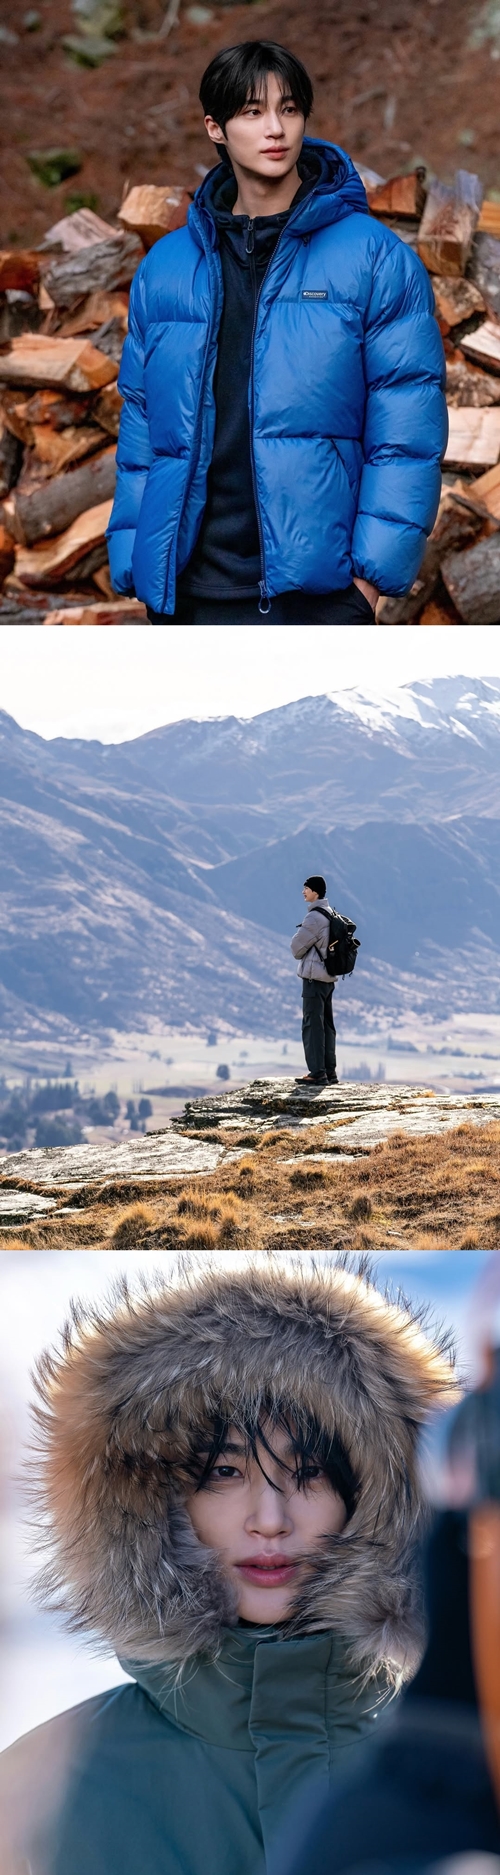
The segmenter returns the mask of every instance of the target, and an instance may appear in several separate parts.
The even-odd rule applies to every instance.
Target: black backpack
[[[328,975],[332,977],[345,976],[351,974],[355,967],[360,941],[353,936],[357,926],[351,920],[334,911],[330,912],[319,905],[315,905],[314,910],[319,912],[329,920],[329,934],[327,951],[325,957],[318,951]]]

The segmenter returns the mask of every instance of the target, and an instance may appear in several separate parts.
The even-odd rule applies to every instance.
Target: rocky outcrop
[[[219,1128],[223,1139],[235,1129],[257,1134],[271,1127],[296,1127],[327,1126],[333,1136],[338,1133],[339,1150],[351,1154],[368,1150],[392,1133],[401,1131],[413,1136],[440,1133],[466,1121],[479,1126],[500,1118],[500,1095],[444,1095],[419,1086],[382,1083],[344,1083],[317,1089],[285,1079],[256,1081],[244,1086],[186,1103],[183,1115],[173,1119],[172,1127],[180,1133],[187,1125],[191,1129]]]

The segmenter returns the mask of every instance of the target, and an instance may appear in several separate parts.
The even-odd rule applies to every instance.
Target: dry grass
[[[0,1232],[0,1249],[144,1248],[289,1247],[315,1249],[500,1249],[500,1121],[479,1129],[467,1121],[454,1130],[435,1137],[411,1138],[401,1132],[350,1161],[338,1157],[342,1133],[325,1125],[302,1129],[273,1128],[255,1139],[246,1130],[227,1138],[228,1149],[241,1151],[242,1157],[221,1162],[211,1175],[191,1178],[181,1187],[178,1179],[157,1180],[146,1186],[127,1181],[57,1194],[60,1206],[71,1204],[73,1215],[54,1213],[33,1223]],[[327,1155],[321,1164],[309,1159],[312,1152]]]

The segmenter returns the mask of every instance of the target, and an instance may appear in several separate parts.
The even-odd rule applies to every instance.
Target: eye
[[[220,1465],[214,1466],[210,1475],[213,1478],[225,1479],[230,1478],[240,1477],[241,1473],[237,1467],[229,1465],[219,1464]]]

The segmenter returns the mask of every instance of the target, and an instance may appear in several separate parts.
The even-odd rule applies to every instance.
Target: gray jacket
[[[329,924],[317,907],[322,907],[330,913],[332,909],[326,896],[309,905],[306,915],[291,941],[291,949],[295,958],[299,960],[297,973],[300,978],[308,980],[312,979],[330,983],[333,988],[333,980],[327,972],[324,961],[327,951],[329,936]]]

